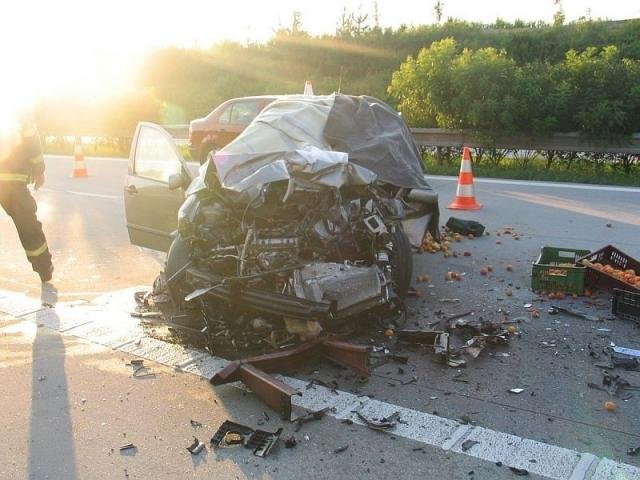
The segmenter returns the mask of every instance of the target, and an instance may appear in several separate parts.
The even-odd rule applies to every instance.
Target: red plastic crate
[[[600,263],[603,265],[608,265],[623,270],[632,269],[636,271],[636,275],[640,275],[640,262],[610,244],[600,249],[582,257],[577,261],[580,263],[585,259],[592,263]],[[589,266],[587,266],[585,274],[585,284],[589,286],[612,292],[617,289],[640,293],[640,288],[628,284],[618,279],[613,276]]]

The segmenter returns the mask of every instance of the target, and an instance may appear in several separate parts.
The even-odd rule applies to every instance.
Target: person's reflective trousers
[[[12,219],[27,257],[34,271],[40,274],[45,274],[51,270],[51,257],[42,228],[42,224],[38,220],[36,215],[37,207],[36,203],[29,191],[26,182],[18,181],[0,181],[0,205]]]

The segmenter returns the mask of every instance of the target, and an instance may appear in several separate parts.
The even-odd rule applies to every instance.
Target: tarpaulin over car
[[[335,94],[326,96],[288,96],[275,101],[262,111],[242,134],[215,155],[214,162],[222,187],[237,191],[245,191],[253,187],[279,180],[304,178],[304,182],[337,187],[344,185],[370,183],[376,179],[400,187],[430,189],[422,174],[420,157],[410,132],[403,119],[389,106],[374,98]]]
[[[423,176],[420,156],[409,129],[398,113],[385,103],[372,97],[364,96],[360,97],[336,94],[334,104],[324,129],[324,138],[334,150],[348,152],[350,161],[362,166],[376,173],[380,180],[398,187],[413,188],[429,188]]]

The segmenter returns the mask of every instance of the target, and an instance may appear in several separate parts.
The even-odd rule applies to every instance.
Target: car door
[[[145,122],[138,125],[131,147],[128,174],[125,182],[124,195],[127,229],[132,244],[156,250],[167,251],[172,241],[173,235],[177,228],[178,211],[184,199],[184,188],[169,189],[169,178],[173,175],[184,175],[183,186],[187,185],[191,178],[183,158],[173,138],[160,126]]]

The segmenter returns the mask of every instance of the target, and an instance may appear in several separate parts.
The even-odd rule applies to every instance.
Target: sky
[[[301,12],[303,28],[311,34],[332,33],[345,6],[350,11],[373,12],[374,0],[227,0],[223,1],[213,0],[23,0],[0,2],[0,105],[69,90],[97,95],[113,93],[128,86],[136,64],[144,53],[154,48],[170,45],[205,48],[216,42],[227,39],[243,42],[258,42],[267,40],[279,25],[289,26],[294,11]],[[443,0],[444,16],[479,22],[492,22],[499,17],[509,22],[517,19],[551,21],[556,8],[552,0]],[[377,0],[381,27],[435,23],[433,0]],[[593,18],[622,19],[640,17],[640,2],[633,0],[561,0],[568,22],[590,14]]]

